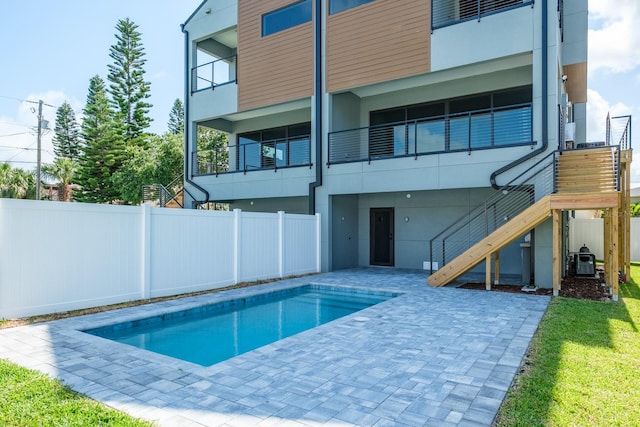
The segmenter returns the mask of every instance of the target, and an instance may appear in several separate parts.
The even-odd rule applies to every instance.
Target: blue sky
[[[97,74],[106,79],[110,45],[115,43],[114,28],[118,20],[128,17],[138,24],[146,54],[146,79],[151,82],[152,132],[161,133],[165,131],[169,112],[175,99],[183,97],[183,37],[180,27],[202,0],[115,0],[99,1],[77,0],[4,0],[2,7],[3,24],[0,28],[2,63],[0,70],[0,161],[35,162],[35,134],[31,129],[38,121],[32,109],[38,105],[18,101],[43,99],[49,105],[58,106],[66,100],[79,113],[83,108],[90,78]],[[632,114],[637,135],[640,129],[635,123],[640,116],[640,25],[640,2],[636,0],[589,0],[590,15],[589,48],[588,137],[590,141],[603,140],[605,119],[608,110],[614,115]],[[44,139],[43,162],[52,161],[51,131]],[[633,182],[640,186],[640,158],[632,168]],[[53,126],[55,107],[45,107],[44,116]],[[24,168],[34,168],[34,163],[13,163]]]

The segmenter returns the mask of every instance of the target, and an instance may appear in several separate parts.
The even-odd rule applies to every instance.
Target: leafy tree
[[[35,198],[35,179],[33,173],[19,168],[12,168],[9,163],[0,163],[0,197],[5,198],[15,198],[19,199],[30,198]]]
[[[122,123],[122,137],[127,145],[145,145],[144,132],[150,125],[151,119],[148,114],[151,106],[146,100],[150,97],[150,83],[144,80],[145,71],[144,66],[146,62],[144,49],[141,40],[141,33],[137,30],[138,26],[128,18],[118,21],[116,28],[116,43],[110,47],[110,56],[113,60],[112,64],[108,65],[109,92],[111,96],[117,119]]]
[[[182,101],[180,99],[176,99],[173,105],[169,115],[168,128],[169,133],[174,134],[184,134],[184,109]]]
[[[77,161],[80,151],[80,143],[79,126],[76,120],[75,114],[70,104],[65,101],[57,110],[56,115],[56,122],[53,139],[54,153],[58,157],[68,158]]]
[[[58,200],[65,202],[69,201],[71,197],[71,185],[78,170],[78,164],[70,158],[64,157],[57,157],[52,164],[44,165],[42,169],[43,175],[48,178],[56,180],[58,183]]]
[[[215,170],[220,171],[224,171],[228,170],[229,161],[228,152],[228,136],[226,133],[202,126],[198,126],[197,131],[197,148],[199,161],[207,162],[211,164],[213,169],[215,163]]]
[[[122,167],[114,176],[114,181],[121,191],[123,201],[132,204],[140,204],[142,197],[141,191],[143,185],[154,184],[160,184],[167,185],[182,173],[184,161],[182,136],[169,133],[161,136],[154,135],[150,140],[149,148],[145,149],[141,147],[133,146],[128,148],[128,156]]]
[[[118,123],[114,119],[114,114],[109,104],[104,81],[98,76],[94,76],[90,82],[81,130],[84,143],[79,159],[79,168],[77,182],[81,187],[80,191],[75,194],[75,199],[84,202],[101,203],[112,202],[120,198],[120,192],[113,182],[112,176],[120,167],[126,154]]]
[[[640,217],[640,203],[634,203],[636,204],[631,204],[630,209],[631,207],[631,213],[630,213],[632,217]]]

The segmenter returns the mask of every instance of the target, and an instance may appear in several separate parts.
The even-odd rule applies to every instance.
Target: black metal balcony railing
[[[434,0],[432,3],[432,30],[461,22],[476,19],[479,21],[482,17],[514,8],[526,5],[532,5],[535,0]]]
[[[364,161],[394,157],[415,156],[447,152],[463,151],[533,144],[532,127],[532,103],[527,103],[506,107],[473,111],[423,119],[419,119],[334,132],[329,134],[328,155],[328,164]]]
[[[191,81],[192,93],[204,90],[211,89],[224,84],[236,82],[236,66],[237,56],[234,55],[229,57],[223,58],[192,68],[191,73]]]
[[[274,170],[285,168],[304,166],[311,166],[311,140],[310,135],[291,138],[227,146],[219,149],[198,151],[192,153],[193,169],[193,176],[206,175],[216,175],[231,172],[245,172],[259,170]]]

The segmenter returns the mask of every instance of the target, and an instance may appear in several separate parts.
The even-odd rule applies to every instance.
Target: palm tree
[[[9,163],[0,163],[0,197],[9,198],[26,198],[31,195],[31,190],[35,188],[35,183],[33,173],[19,168],[12,168]]]
[[[15,198],[22,199],[26,198],[29,192],[30,187],[34,186],[35,184],[33,173],[19,168],[13,168],[11,176],[10,184],[10,188],[12,193],[11,197]]]
[[[71,184],[78,169],[77,163],[69,158],[59,157],[55,159],[53,164],[43,166],[42,170],[44,177],[58,181],[59,185],[58,190],[58,200],[68,202],[71,198]]]
[[[0,197],[7,197],[8,189],[9,191],[11,173],[12,169],[9,163],[0,163]]]

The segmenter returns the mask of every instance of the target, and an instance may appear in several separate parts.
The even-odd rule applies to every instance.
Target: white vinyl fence
[[[320,272],[320,216],[264,213],[233,212],[151,208],[147,205],[137,207],[4,199],[0,199],[0,319],[21,317],[218,288],[242,282]]]
[[[603,229],[604,231],[603,219],[599,218],[593,219],[576,218],[571,220],[569,226],[570,234],[569,232],[570,251],[576,252],[585,244],[596,257],[601,260],[604,259],[604,246],[603,242],[604,238]],[[635,217],[631,219],[630,237],[631,251],[631,260],[636,262],[640,261],[640,218]]]

